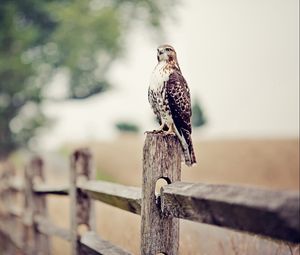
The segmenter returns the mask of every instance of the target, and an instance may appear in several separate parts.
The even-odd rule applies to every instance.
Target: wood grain
[[[80,237],[78,231],[78,227],[82,225],[86,226],[88,230],[94,230],[96,226],[95,220],[95,216],[94,207],[91,197],[84,190],[76,188],[82,181],[85,182],[90,180],[94,177],[94,173],[92,165],[92,158],[91,154],[88,149],[78,149],[71,155],[70,189],[69,191],[71,203],[70,214],[71,227],[70,231],[71,241],[71,249],[73,255],[80,255],[79,242],[78,242]]]
[[[81,254],[86,255],[129,255],[132,254],[114,245],[107,241],[100,238],[95,232],[91,231],[88,232],[81,236],[80,243],[80,249]]]
[[[161,253],[172,255],[178,254],[179,230],[179,220],[170,216],[162,214],[160,206],[160,197],[156,197],[155,192],[156,183],[158,179],[163,178],[169,183],[180,181],[181,171],[181,148],[179,142],[175,136],[160,134],[148,133],[145,141],[143,155],[143,170],[142,191],[141,236],[141,255],[154,255]]]
[[[177,182],[162,188],[162,209],[164,214],[180,218],[219,226],[266,236],[278,239],[296,243],[300,241],[299,196],[298,192],[283,192],[259,189],[255,188],[226,185],[214,185]]]
[[[141,213],[141,188],[133,187],[102,181],[89,181],[82,184],[78,185],[78,187],[88,193],[94,199],[105,203],[124,210],[134,213],[139,214]]]

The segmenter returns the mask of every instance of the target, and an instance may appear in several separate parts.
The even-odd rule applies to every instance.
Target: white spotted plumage
[[[162,61],[158,63],[152,73],[150,81],[150,89],[157,91],[157,90],[161,90],[163,85],[164,85],[164,81],[165,83],[169,78],[171,70],[167,69],[166,68],[167,63],[166,61]]]
[[[158,114],[160,119],[161,125],[170,125],[174,122],[173,121],[169,108],[166,96],[165,97],[166,91],[165,84],[169,79],[171,72],[172,74],[172,69],[165,68],[167,67],[167,63],[166,61],[162,61],[157,64],[157,65],[152,73],[150,81],[149,91],[151,91],[152,97],[152,102],[154,99],[155,103],[150,105],[155,105],[156,109],[152,109]]]

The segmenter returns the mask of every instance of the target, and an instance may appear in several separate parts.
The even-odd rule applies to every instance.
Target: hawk
[[[148,100],[160,124],[159,129],[155,132],[164,132],[167,134],[176,134],[181,144],[186,165],[191,166],[196,163],[196,161],[191,136],[192,129],[191,128],[191,105],[190,92],[187,83],[182,74],[177,60],[177,56],[174,48],[169,45],[160,45],[157,50],[157,56],[158,62],[151,76],[150,85],[148,91]]]

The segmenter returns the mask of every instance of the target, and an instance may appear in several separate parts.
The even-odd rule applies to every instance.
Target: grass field
[[[195,141],[196,154],[198,161],[197,167],[189,168],[183,166],[182,173],[182,180],[193,182],[247,185],[270,189],[289,190],[299,190],[299,139],[257,140],[239,140],[215,140]],[[197,255],[234,254],[252,254],[276,255],[291,254],[290,249],[287,245],[258,237],[239,233],[202,224],[185,221],[181,221],[180,232],[180,254],[186,255],[193,254]],[[90,148],[95,157],[95,167],[98,172],[97,176],[111,181],[136,186],[141,186],[142,150],[143,138],[135,136],[122,136],[115,142],[105,142],[98,143],[90,142],[83,145]],[[98,232],[103,238],[121,246],[135,254],[139,254],[140,217],[104,204],[96,202],[97,214],[97,226]],[[69,204],[67,198],[58,198],[54,196],[49,198],[50,215],[54,222],[61,226],[68,227]],[[67,156],[61,157],[47,157],[49,181],[56,182],[67,182]],[[67,242],[54,238],[53,243],[54,254],[66,254],[70,248]],[[74,148],[81,145],[67,145],[63,151],[69,152]],[[299,254],[299,247],[292,247],[293,254]],[[65,171],[58,166],[65,166]]]

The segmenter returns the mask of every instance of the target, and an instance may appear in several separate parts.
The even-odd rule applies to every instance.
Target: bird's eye
[[[170,48],[166,48],[167,51],[170,51]]]

